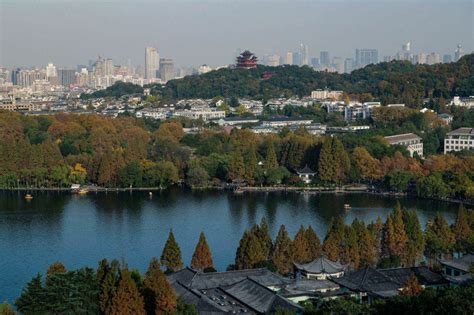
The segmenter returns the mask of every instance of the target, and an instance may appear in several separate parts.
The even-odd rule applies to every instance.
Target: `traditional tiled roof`
[[[297,173],[301,175],[306,174],[315,174],[315,172],[309,168],[307,164],[306,164],[304,168],[297,170]]]
[[[430,271],[428,267],[424,266],[418,267],[397,268],[385,269],[379,269],[380,272],[389,277],[403,287],[405,285],[412,274],[416,276],[420,285],[428,286],[433,285],[438,285],[447,283],[443,276],[434,272]]]
[[[474,264],[474,255],[472,254],[467,254],[463,256],[463,257],[451,260],[440,260],[440,263],[447,266],[466,272],[469,272],[469,269],[472,264]]]
[[[333,262],[325,257],[321,257],[309,263],[305,264],[300,264],[294,263],[295,267],[300,270],[310,273],[316,274],[323,273],[329,274],[338,273],[345,270],[344,266],[337,262]]]
[[[346,275],[340,278],[335,278],[331,280],[353,291],[370,292],[385,292],[397,290],[400,288],[400,285],[389,277],[378,271],[370,267],[367,267]]]

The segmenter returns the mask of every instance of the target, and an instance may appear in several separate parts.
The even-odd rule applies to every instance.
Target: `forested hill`
[[[384,103],[403,103],[414,106],[421,105],[423,98],[449,98],[455,95],[465,96],[474,95],[474,53],[465,56],[455,63],[430,65],[414,65],[408,62],[395,61],[376,64],[354,71],[350,74],[341,74],[316,71],[308,67],[290,66],[281,66],[277,67],[259,66],[255,69],[230,69],[226,68],[214,71],[198,76],[188,76],[184,78],[170,81],[162,88],[153,85],[153,92],[158,93],[165,98],[179,99],[184,98],[212,98],[217,96],[230,97],[270,98],[275,97],[296,95],[300,96],[309,95],[312,90],[327,88],[337,90],[342,90],[350,94],[357,94],[361,100],[377,99]]]

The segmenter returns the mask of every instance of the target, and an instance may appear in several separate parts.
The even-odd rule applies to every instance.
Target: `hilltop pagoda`
[[[236,59],[236,67],[238,68],[242,68],[249,69],[256,68],[258,60],[256,56],[251,52],[247,50],[246,50],[240,54]]]

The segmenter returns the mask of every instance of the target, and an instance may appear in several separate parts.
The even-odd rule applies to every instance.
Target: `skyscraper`
[[[459,45],[458,43],[457,48],[455,51],[454,57],[454,61],[457,62],[460,58],[464,56],[464,52],[460,43]]]
[[[355,62],[357,68],[363,67],[367,65],[372,64],[378,63],[378,51],[375,49],[356,49],[356,53]]]
[[[160,61],[159,54],[156,49],[157,48],[151,47],[147,47],[145,51],[145,79],[155,79],[157,76],[157,70],[159,70]]]
[[[293,65],[294,60],[293,59],[293,53],[291,52],[287,52],[285,56],[284,64],[291,65]]]
[[[345,73],[349,73],[353,71],[354,69],[354,60],[351,58],[346,58],[344,62],[344,71]]]
[[[172,79],[174,79],[175,75],[174,70],[174,64],[172,59],[161,58],[159,61],[160,77],[162,81],[166,82]]]
[[[300,66],[302,65],[302,57],[300,52],[293,52],[293,65],[297,65]]]
[[[320,65],[323,66],[328,66],[330,63],[330,55],[328,51],[321,51],[320,54]]]
[[[56,72],[58,72],[58,78],[59,84],[65,86],[69,86],[75,83],[75,70],[73,69],[60,69]]]
[[[443,63],[451,63],[452,61],[452,55],[450,54],[444,54],[443,57]]]
[[[301,61],[301,65],[309,65],[309,55],[308,46],[302,43],[301,43],[300,47]]]

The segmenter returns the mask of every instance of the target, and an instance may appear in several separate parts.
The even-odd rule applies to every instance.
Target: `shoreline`
[[[474,206],[474,201],[453,199],[451,198],[427,198],[421,197],[407,193],[399,193],[384,191],[374,191],[365,185],[363,186],[355,186],[328,188],[330,187],[307,187],[285,186],[249,186],[241,187],[237,190],[233,190],[228,187],[222,186],[214,186],[189,188],[190,190],[199,191],[209,190],[210,191],[233,191],[234,194],[239,195],[244,193],[263,192],[288,192],[312,195],[325,194],[367,194],[392,197],[396,198],[401,197],[414,197],[420,199],[446,202],[459,204],[462,203],[470,206]],[[157,187],[148,187],[116,188],[92,186],[93,187],[84,186],[88,191],[88,193],[111,192],[150,192],[163,191],[169,188]],[[78,194],[70,188],[63,187],[49,188],[40,187],[30,188],[21,187],[19,188],[0,188],[0,192],[4,191],[19,192],[69,192],[72,194]],[[184,186],[176,185],[181,188]]]

